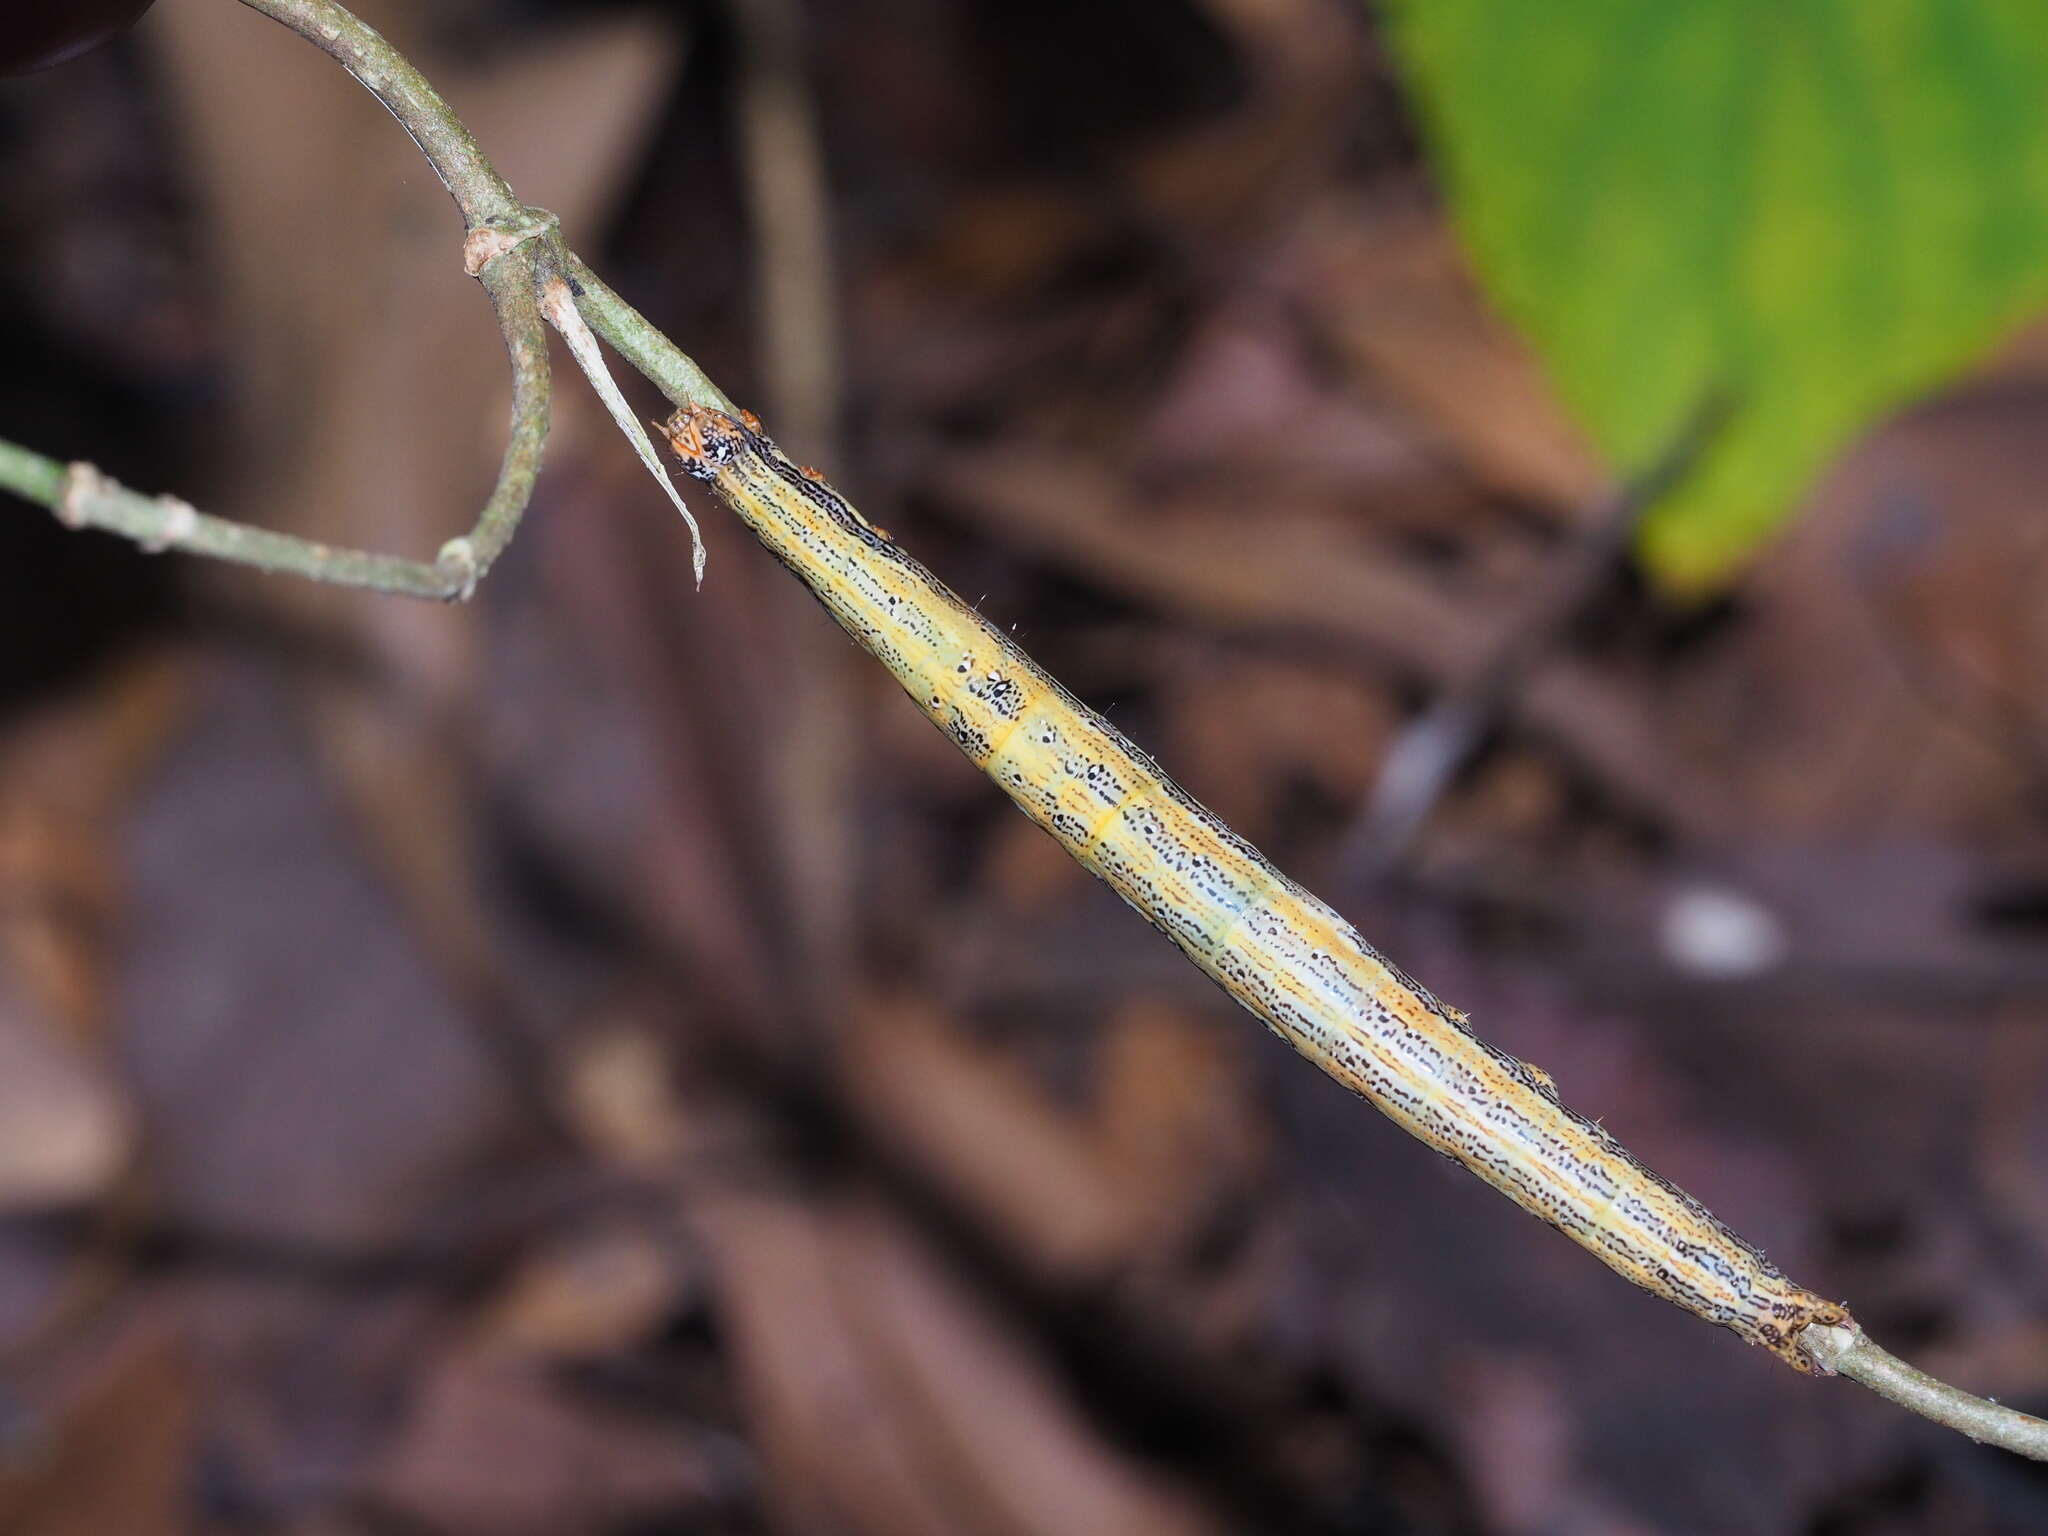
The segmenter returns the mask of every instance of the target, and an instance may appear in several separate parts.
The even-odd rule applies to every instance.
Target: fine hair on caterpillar
[[[864,648],[884,663],[919,708],[1028,815],[1274,1033],[1406,1129],[1584,1247],[1629,1281],[1769,1349],[1802,1372],[1819,1368],[1798,1342],[1806,1326],[1847,1323],[1847,1310],[1797,1285],[1690,1196],[1640,1163],[1604,1127],[1564,1105],[1548,1076],[1478,1037],[1462,1016],[1398,970],[1333,909],[1288,877],[1165,774],[1162,769],[816,476],[790,461],[751,417],[693,405],[675,413],[662,429],[688,472],[711,487]]]

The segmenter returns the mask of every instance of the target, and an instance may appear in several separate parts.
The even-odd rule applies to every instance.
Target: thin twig
[[[69,527],[95,529],[131,539],[150,552],[175,550],[328,583],[432,600],[466,600],[514,536],[538,476],[550,420],[551,390],[546,332],[536,297],[539,253],[559,240],[551,214],[522,206],[438,92],[380,34],[331,0],[243,0],[290,27],[342,62],[398,118],[447,186],[468,224],[464,265],[489,293],[507,350],[513,381],[509,436],[494,488],[470,532],[446,542],[431,562],[336,546],[212,516],[173,496],[148,496],[126,489],[88,463],[66,466],[12,443],[0,442],[0,486],[49,509]]]
[[[780,424],[779,439],[805,457],[822,458],[835,440],[839,413],[840,356],[826,176],[816,110],[806,79],[802,15],[792,0],[728,0],[740,37],[741,76],[738,93],[738,127],[749,210],[757,251],[755,309],[767,404]]]
[[[469,130],[420,71],[371,26],[332,0],[241,0],[245,4],[292,29],[337,60],[392,113],[416,143],[458,205],[468,228],[517,222],[526,209],[483,153]]]
[[[456,588],[432,565],[358,550],[340,549],[208,515],[171,496],[150,497],[124,487],[86,462],[66,466],[11,443],[0,442],[0,486],[49,508],[67,527],[96,529],[126,537],[152,552],[176,549],[274,572],[290,572],[318,580],[414,596],[444,596]]]
[[[0,438],[0,487],[54,510],[59,506],[66,480],[66,466]]]
[[[1949,1385],[1896,1358],[1869,1340],[1860,1328],[1813,1325],[1801,1334],[1801,1344],[1822,1367],[1853,1380],[1907,1410],[1953,1429],[1978,1442],[1993,1445],[2033,1459],[2048,1461],[2048,1422]]]
[[[175,497],[146,495],[127,489],[88,463],[61,464],[17,445],[0,440],[0,487],[50,509],[68,528],[100,530],[130,539],[151,552],[174,550],[333,584],[442,601],[466,599],[514,535],[538,474],[550,417],[550,384],[545,331],[534,296],[532,248],[523,244],[505,251],[479,274],[496,307],[513,373],[511,431],[495,487],[470,533],[448,541],[431,562],[335,546],[210,515]]]
[[[1728,418],[1731,402],[1717,392],[1689,415],[1662,454],[1645,472],[1607,494],[1586,520],[1585,531],[1527,602],[1504,622],[1481,662],[1403,730],[1389,748],[1370,796],[1341,841],[1339,867],[1350,881],[1361,885],[1398,867],[1442,795],[1495,725],[1520,682],[1551,653],[1567,629],[1601,590],[1644,514],[1690,473]]]
[[[702,405],[737,415],[738,407],[675,343],[614,291],[571,251],[565,253],[565,267],[579,311],[593,330],[652,382],[674,406]]]

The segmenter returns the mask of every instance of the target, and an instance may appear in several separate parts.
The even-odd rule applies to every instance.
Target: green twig
[[[515,534],[540,469],[550,418],[551,392],[546,331],[536,296],[542,253],[560,242],[552,215],[522,206],[443,98],[378,32],[331,0],[243,0],[332,54],[391,111],[425,154],[462,211],[469,232],[464,245],[465,268],[485,287],[496,312],[512,371],[511,426],[495,486],[471,531],[444,544],[432,562],[338,547],[205,514],[173,496],[148,497],[126,489],[88,464],[65,466],[18,446],[0,441],[0,486],[50,509],[69,527],[97,529],[133,540],[149,551],[177,550],[329,583],[442,601],[467,599]]]
[[[559,239],[551,215],[537,229],[529,222],[471,227],[466,248],[473,260],[481,239],[501,238],[513,241],[509,248],[495,255],[486,254],[476,274],[492,299],[507,351],[513,382],[510,433],[493,490],[470,533],[443,546],[436,565],[447,566],[452,552],[467,559],[471,571],[462,592],[453,595],[466,598],[514,537],[538,477],[550,423],[551,395],[547,337],[536,294],[543,242]]]
[[[67,466],[0,439],[0,487],[50,509],[68,528],[97,530],[128,538],[151,552],[175,550],[332,584],[442,601],[466,599],[514,535],[538,474],[550,418],[550,387],[546,335],[533,290],[534,259],[527,244],[504,252],[479,274],[497,311],[513,373],[511,432],[494,489],[470,533],[446,542],[432,562],[331,545],[202,513],[181,499],[133,492],[85,462]]]
[[[201,513],[186,502],[170,496],[152,497],[127,489],[86,462],[66,465],[0,440],[0,486],[47,507],[69,528],[94,528],[128,538],[152,552],[176,549],[274,572],[288,572],[327,582],[421,597],[444,597],[458,594],[468,577],[452,571],[445,574],[434,565],[359,550],[341,549]]]
[[[2033,1459],[2048,1461],[2048,1422],[1963,1391],[1909,1365],[1871,1342],[1859,1328],[1813,1325],[1801,1334],[1801,1346],[1826,1369],[1855,1381],[1897,1405],[1961,1433],[1975,1441],[1999,1447]]]
[[[592,329],[659,389],[674,406],[703,405],[737,415],[738,408],[686,353],[599,278],[578,256],[566,253],[566,269],[579,310]]]
[[[241,0],[245,4],[287,26],[336,59],[391,112],[417,144],[458,205],[469,228],[516,222],[526,210],[486,157],[467,128],[424,75],[375,29],[332,0]]]
[[[63,491],[66,471],[64,465],[0,438],[0,487],[56,511]]]
[[[690,359],[565,247],[551,214],[522,204],[437,89],[373,28],[331,0],[242,0],[331,54],[383,103],[418,145],[458,205],[466,224],[464,267],[484,284],[497,313],[513,374],[512,428],[495,487],[471,532],[446,542],[432,562],[334,546],[201,513],[183,501],[130,492],[86,464],[67,468],[24,448],[0,442],[0,486],[55,511],[71,527],[92,528],[130,538],[149,550],[178,550],[308,579],[433,600],[466,600],[515,535],[540,467],[550,417],[550,380],[545,325],[537,295],[551,273],[566,277],[583,319],[677,405],[704,404],[731,411],[734,405]]]

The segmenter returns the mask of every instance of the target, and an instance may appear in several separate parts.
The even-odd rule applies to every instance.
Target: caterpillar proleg
[[[1691,1197],[1642,1165],[1601,1126],[1564,1106],[1548,1076],[1477,1038],[1462,1017],[1389,963],[1334,910],[1290,879],[1165,775],[1156,763],[1081,702],[815,475],[799,470],[748,417],[693,406],[675,413],[664,429],[687,471],[713,488],[947,735],[1029,815],[1241,1004],[1300,1052],[1408,1130],[1583,1246],[1626,1279],[1775,1353],[1802,1372],[1817,1369],[1798,1341],[1805,1326],[1847,1322],[1846,1309],[1796,1285]]]

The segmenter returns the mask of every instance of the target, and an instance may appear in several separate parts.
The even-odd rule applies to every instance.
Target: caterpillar
[[[1329,906],[1297,884],[1169,778],[1152,759],[1081,702],[810,470],[798,468],[764,433],[756,417],[689,405],[662,426],[685,470],[712,488],[861,646],[883,663],[927,716],[1026,813],[1244,1007],[1291,1046],[1407,1130],[1591,1252],[1628,1281],[1768,1349],[1803,1373],[1821,1369],[1798,1343],[1807,1325],[1847,1323],[1846,1309],[1798,1286],[1694,1199],[1640,1163],[1606,1129],[1565,1106],[1549,1076],[1477,1037],[1464,1016],[1402,973]]]

